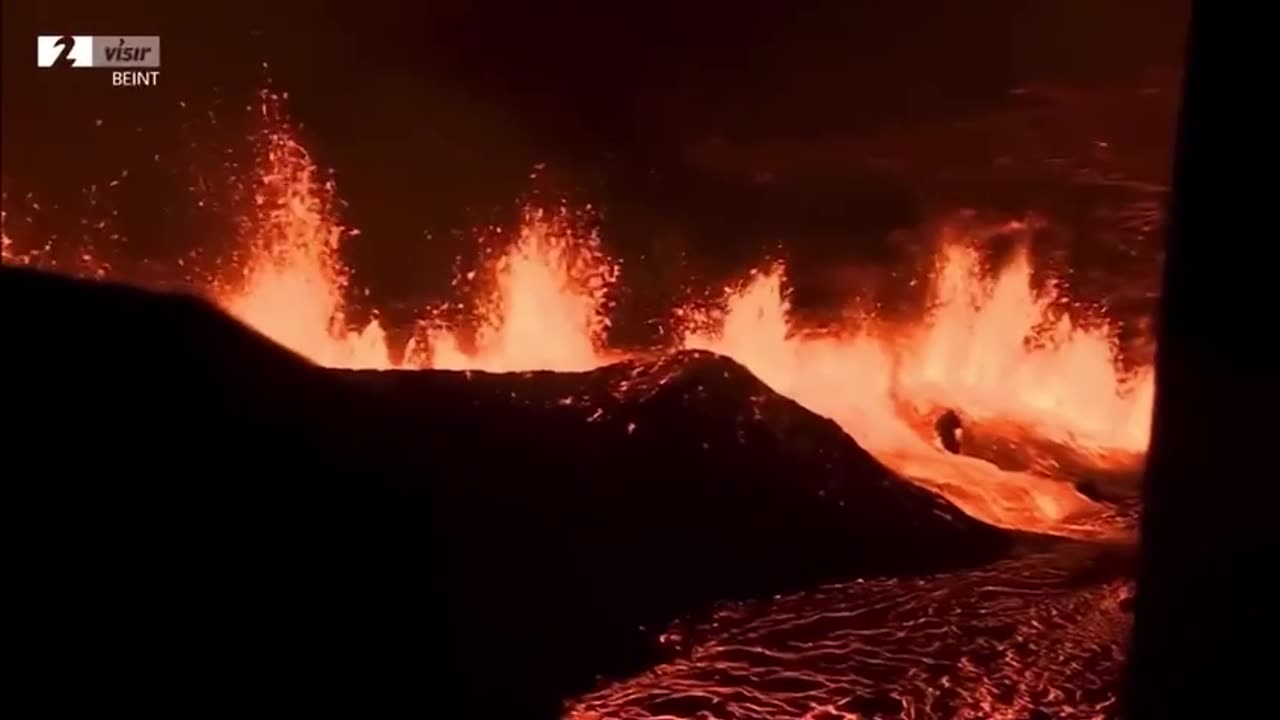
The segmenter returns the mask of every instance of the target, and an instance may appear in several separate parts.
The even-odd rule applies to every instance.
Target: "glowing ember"
[[[5,223],[6,211],[0,208],[0,263],[8,264],[15,257],[12,249],[13,241],[10,239],[5,231]]]

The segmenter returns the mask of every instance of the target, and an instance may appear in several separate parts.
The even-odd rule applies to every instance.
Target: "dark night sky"
[[[1012,89],[1031,83],[1083,86],[1136,82],[1143,72],[1179,64],[1186,8],[1180,0],[1005,0],[914,2],[607,2],[459,0],[428,2],[230,2],[216,3],[7,0],[3,6],[3,183],[12,236],[28,192],[41,202],[44,225],[27,232],[72,234],[68,224],[103,210],[86,207],[85,188],[131,173],[94,202],[114,208],[113,227],[129,238],[128,253],[162,256],[202,244],[217,244],[225,229],[195,208],[187,188],[193,175],[224,147],[237,145],[237,116],[270,74],[273,86],[290,94],[290,108],[321,165],[334,171],[349,223],[362,229],[363,239],[348,249],[356,271],[401,295],[447,282],[450,257],[467,251],[469,240],[449,235],[511,211],[536,163],[550,163],[555,189],[604,208],[606,237],[623,251],[659,258],[681,252],[720,257],[755,256],[759,249],[743,233],[743,199],[714,188],[688,164],[689,147],[716,138],[732,143],[861,135],[904,123],[937,122],[1002,106]],[[116,89],[96,70],[56,77],[33,66],[35,34],[161,34],[164,54],[160,88]],[[866,201],[856,210],[834,213],[833,224],[874,233],[918,220],[910,189],[852,168],[840,181]],[[793,210],[798,224],[815,210]]]

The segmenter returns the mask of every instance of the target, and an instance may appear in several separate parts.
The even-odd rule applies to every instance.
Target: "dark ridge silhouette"
[[[831,422],[770,391],[744,368],[723,357],[697,352],[623,363],[584,373],[350,372],[315,368],[198,300],[0,267],[0,303],[5,315],[6,546],[3,645],[14,669],[5,673],[6,702],[54,716],[126,710],[131,717],[219,715],[249,707],[293,714],[321,711],[352,716],[553,717],[562,698],[590,687],[596,677],[636,669],[662,651],[654,640],[665,623],[719,600],[763,595],[853,576],[916,573],[975,565],[1007,554],[1014,536],[972,520],[943,499],[893,476]]]
[[[1129,718],[1157,720],[1178,717],[1263,717],[1275,714],[1276,612],[1280,605],[1274,571],[1277,556],[1276,513],[1280,500],[1275,477],[1276,408],[1280,398],[1274,348],[1276,251],[1274,242],[1224,241],[1265,235],[1273,220],[1254,211],[1273,203],[1278,119],[1272,96],[1251,90],[1270,82],[1276,43],[1261,9],[1204,0],[1193,2],[1158,331],[1157,380],[1153,433],[1144,486],[1141,569],[1139,573],[1130,672]]]

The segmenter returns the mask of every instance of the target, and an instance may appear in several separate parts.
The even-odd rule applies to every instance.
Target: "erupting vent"
[[[911,322],[873,317],[819,334],[797,326],[790,311],[782,264],[761,269],[725,293],[718,309],[672,308],[669,322],[684,348],[709,350],[735,358],[775,390],[836,422],[886,464],[908,478],[939,491],[973,516],[1006,527],[1091,536],[1113,531],[1098,507],[1055,474],[1060,467],[1112,475],[1136,468],[1147,443],[1153,398],[1152,368],[1125,366],[1118,354],[1115,326],[1104,318],[1064,313],[1060,289],[1033,284],[1030,254],[1018,252],[993,274],[982,270],[981,242],[992,235],[1028,234],[1026,223],[1012,222],[999,227],[946,229],[939,238],[935,265],[927,277],[931,300],[928,310]],[[260,161],[253,182],[254,212],[243,222],[247,262],[205,291],[230,314],[319,365],[351,369],[434,368],[502,371],[591,369],[626,357],[607,347],[609,293],[621,279],[620,264],[609,257],[585,221],[570,211],[528,209],[509,247],[467,280],[486,290],[471,300],[476,316],[472,334],[433,321],[404,348],[392,348],[379,321],[351,328],[343,306],[349,274],[336,252],[347,234],[336,219],[334,187],[326,183],[282,116],[276,98],[266,95],[262,106],[268,129],[257,139]],[[1041,452],[1028,463],[1000,463],[998,448],[983,453],[983,428],[988,438],[1034,438]],[[940,434],[934,424],[948,412],[956,428]],[[5,262],[32,260],[18,255],[6,237]],[[963,423],[965,443],[955,443]],[[426,307],[424,319],[441,315]]]

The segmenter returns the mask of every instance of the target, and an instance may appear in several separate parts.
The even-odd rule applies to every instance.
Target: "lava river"
[[[1132,617],[1125,608],[1133,586],[1123,578],[1118,558],[1085,545],[1005,561],[977,570],[923,578],[867,580],[832,586],[756,604],[726,604],[701,626],[672,628],[665,639],[685,650],[679,659],[580,699],[568,712],[569,720],[693,718],[848,720],[907,718],[914,720],[1038,720],[1118,717],[1114,685],[1123,668],[1123,639],[1128,635]]]

